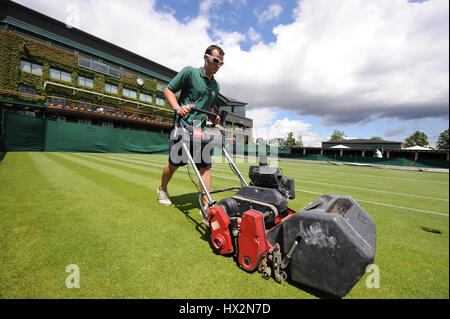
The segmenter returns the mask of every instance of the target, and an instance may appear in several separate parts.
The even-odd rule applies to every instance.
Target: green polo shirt
[[[184,68],[169,82],[168,87],[174,94],[181,90],[180,96],[178,102],[180,106],[186,105],[190,103],[195,103],[195,107],[204,110],[209,111],[216,101],[220,88],[219,83],[214,79],[214,75],[210,81],[206,76],[202,67],[196,68],[189,66]],[[190,113],[180,120],[180,124],[184,126],[189,125],[200,127],[206,127],[206,115],[198,112]]]

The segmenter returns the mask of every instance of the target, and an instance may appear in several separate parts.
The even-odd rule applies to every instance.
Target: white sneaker
[[[164,191],[159,188],[157,190],[158,197],[158,201],[160,205],[171,205],[172,203],[170,199],[169,193],[166,191]]]

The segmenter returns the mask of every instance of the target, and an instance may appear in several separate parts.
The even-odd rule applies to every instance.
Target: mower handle
[[[219,116],[218,114],[201,109],[193,107],[192,107],[189,113],[193,112],[194,111],[205,114],[213,120],[214,119],[218,116]],[[183,117],[181,117],[176,114],[175,115],[175,120],[174,122],[175,128],[178,128],[179,124],[178,126],[180,119]],[[223,127],[221,125],[217,124],[215,124],[215,127],[222,131],[223,131]]]
[[[194,107],[192,108],[191,108],[190,112],[195,111],[208,115],[210,118],[212,117],[216,118],[215,117],[219,116],[218,114],[211,112],[201,109],[199,109]]]

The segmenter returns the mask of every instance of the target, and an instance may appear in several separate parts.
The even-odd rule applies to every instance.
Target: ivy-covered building
[[[16,3],[8,1],[0,3],[0,112],[2,127],[2,145],[5,150],[97,151],[102,152],[162,152],[167,150],[167,136],[172,126],[173,112],[164,96],[164,88],[177,73],[173,70],[99,38]],[[220,95],[216,107],[219,112],[227,111],[225,127],[234,132],[248,134],[253,124],[252,120],[245,117],[245,103]],[[119,139],[123,145],[117,145]]]

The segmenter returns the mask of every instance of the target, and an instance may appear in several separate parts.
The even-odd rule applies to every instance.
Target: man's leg
[[[157,192],[159,204],[164,205],[171,205],[172,203],[169,194],[167,190],[167,186],[171,178],[178,167],[168,163],[164,169],[163,170],[162,176],[161,185],[157,190]]]
[[[169,163],[164,167],[162,175],[160,190],[167,191],[168,184],[174,173],[178,168],[178,166],[173,165]]]
[[[199,167],[199,171],[203,181],[208,191],[210,191],[211,179],[211,169],[209,168],[205,168],[201,167],[200,169]],[[203,201],[203,206],[207,206],[209,202],[207,197],[205,196],[204,195],[202,199]],[[204,190],[203,191],[204,193]]]

